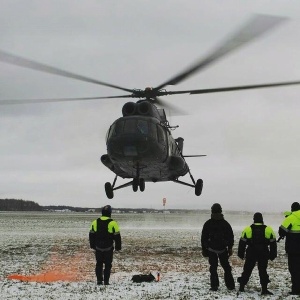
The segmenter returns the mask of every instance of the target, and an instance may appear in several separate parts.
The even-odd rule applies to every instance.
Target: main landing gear
[[[203,181],[202,179],[198,179],[195,185],[195,194],[196,196],[200,196],[202,192],[203,186]]]
[[[135,178],[127,183],[119,186],[115,187],[117,176],[116,176],[112,185],[110,182],[106,182],[105,185],[105,191],[108,198],[111,199],[114,197],[114,190],[120,189],[128,186],[132,186],[133,191],[137,193],[138,189],[142,192],[145,190],[145,180],[142,178]],[[196,196],[200,196],[202,192],[203,186],[203,180],[199,178],[196,182],[189,171],[189,173],[193,184],[191,184],[184,182],[177,180],[179,179],[173,180],[173,182],[195,188],[195,194]]]
[[[193,183],[194,184],[188,184],[190,183],[183,182],[177,179],[175,180],[173,180],[173,182],[184,185],[189,186],[195,188],[195,194],[196,196],[200,196],[202,192],[203,186],[203,180],[201,179],[197,179],[199,180],[195,181],[191,173],[189,172],[191,171],[188,171],[191,179]]]
[[[142,178],[135,178],[131,181],[125,184],[115,187],[116,179],[117,181],[117,176],[116,176],[112,185],[110,182],[106,182],[105,185],[105,191],[108,198],[111,199],[114,197],[114,192],[112,191],[119,189],[129,186],[132,186],[133,191],[136,192],[139,188],[142,193],[145,189],[145,180]]]
[[[144,178],[141,178],[140,175],[140,171],[143,167],[140,166],[139,163],[137,163],[136,168],[136,177],[132,179],[134,180],[128,182],[128,183],[115,187],[116,181],[118,176],[116,176],[113,182],[113,184],[111,184],[108,182],[105,183],[105,191],[108,198],[111,199],[115,196],[114,195],[113,191],[119,189],[129,186],[132,186],[133,191],[136,192],[139,188],[142,193],[145,189],[145,182]]]

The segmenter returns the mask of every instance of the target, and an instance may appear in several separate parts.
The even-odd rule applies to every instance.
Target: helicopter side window
[[[139,120],[138,119],[137,124],[138,131],[144,135],[148,135],[148,122],[144,120]]]
[[[157,129],[158,139],[159,142],[164,142],[165,140],[164,136],[164,132],[163,128],[159,125],[157,125]]]

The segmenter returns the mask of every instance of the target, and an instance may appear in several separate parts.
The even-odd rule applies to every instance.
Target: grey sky
[[[195,197],[193,189],[172,183],[147,183],[145,192],[134,193],[131,188],[116,191],[113,200],[107,200],[104,190],[104,182],[113,180],[114,174],[102,165],[99,159],[106,151],[105,134],[111,123],[120,116],[124,100],[106,100],[11,106],[0,106],[0,198],[20,198],[35,201],[42,205],[52,204],[96,207],[108,203],[116,207],[145,207],[162,208],[162,197],[167,197],[167,208],[209,208],[213,202],[220,202],[224,209],[275,211],[288,210],[292,201],[299,201],[300,189],[300,139],[299,135],[300,123],[300,86],[200,95],[169,96],[164,99],[190,112],[189,116],[169,116],[170,125],[180,125],[173,133],[174,137],[182,136],[185,140],[184,154],[208,154],[206,158],[189,158],[188,162],[194,177],[205,180],[202,197]],[[300,6],[299,1],[175,1],[78,1],[48,0],[40,1],[2,0],[0,14],[0,49],[72,72],[131,89],[159,85],[207,54],[256,13],[288,17],[289,20],[268,34],[225,57],[201,72],[168,90],[182,90],[300,80]],[[0,63],[0,99],[25,99],[105,96],[120,95],[119,91],[113,89]]]

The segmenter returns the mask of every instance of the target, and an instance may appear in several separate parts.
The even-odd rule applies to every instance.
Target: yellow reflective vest
[[[288,254],[300,254],[300,209],[299,211],[295,211],[290,214],[289,216],[284,219],[280,227],[279,228],[279,233],[280,237],[286,237],[286,250]]]
[[[270,226],[267,226],[262,223],[255,223],[250,226],[247,226],[243,231],[239,242],[238,251],[238,256],[242,259],[244,259],[245,253],[246,250],[246,256],[250,255],[258,258],[258,256],[273,260],[277,257],[277,249],[276,236],[273,230]],[[257,236],[253,236],[253,231],[260,233],[255,235]]]

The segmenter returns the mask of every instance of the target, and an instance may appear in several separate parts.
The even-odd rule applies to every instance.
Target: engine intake
[[[128,102],[126,103],[125,103],[122,109],[122,112],[123,116],[128,116],[136,114],[137,108],[136,109],[137,104],[133,102]]]
[[[152,105],[148,102],[145,101],[143,102],[138,103],[138,113],[141,115],[150,115],[148,114],[152,115],[153,114],[152,109]]]

